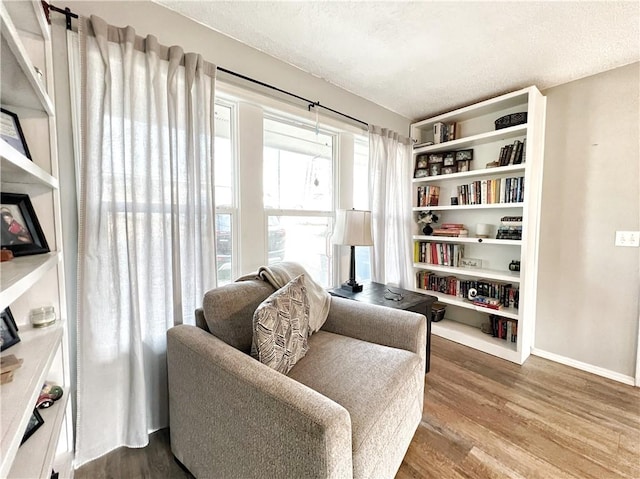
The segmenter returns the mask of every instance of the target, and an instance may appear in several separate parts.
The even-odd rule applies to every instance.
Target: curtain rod
[[[309,111],[313,108],[320,108],[328,111],[368,127],[368,123],[349,115],[321,104],[320,102],[311,100],[296,94],[261,81],[216,65],[217,70],[244,80],[261,86],[295,98],[306,103]],[[50,15],[50,10],[65,15],[66,19],[66,26],[67,30],[71,30],[71,18],[78,18],[78,15],[72,12],[68,7],[64,9],[59,8],[48,2],[41,0],[48,23],[51,24]]]

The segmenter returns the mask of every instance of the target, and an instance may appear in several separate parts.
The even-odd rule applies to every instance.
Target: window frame
[[[216,220],[217,222],[217,215],[230,215],[231,243],[231,260],[230,283],[238,276],[239,255],[239,222],[238,218],[239,212],[239,190],[240,186],[239,182],[238,147],[238,113],[237,103],[224,97],[220,97],[216,95],[215,104],[230,109],[230,144],[232,188],[231,205],[218,206],[215,196],[216,191],[215,178],[214,179],[214,199]],[[219,278],[219,267],[217,259],[218,254],[216,250],[216,284],[220,287]],[[215,148],[214,150],[214,172],[215,170]]]
[[[340,163],[339,146],[340,136],[338,131],[322,124],[317,125],[302,118],[294,118],[289,114],[281,114],[265,107],[263,115],[265,120],[280,122],[292,126],[314,132],[317,131],[322,134],[331,137],[332,141],[331,151],[332,161],[332,184],[331,205],[329,210],[286,209],[280,208],[267,208],[263,203],[264,215],[264,228],[263,232],[265,240],[265,265],[269,260],[269,248],[268,241],[269,229],[268,222],[270,217],[314,217],[329,218],[325,249],[325,253],[329,258],[328,265],[329,269],[328,276],[329,286],[335,285],[338,274],[339,264],[335,249],[331,243],[331,239],[335,222],[335,216],[336,206],[339,202],[339,181]],[[265,129],[263,124],[263,138]],[[263,142],[263,151],[266,146]]]

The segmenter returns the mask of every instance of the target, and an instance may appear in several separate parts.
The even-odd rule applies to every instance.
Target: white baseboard
[[[553,353],[535,348],[532,348],[531,353],[534,355],[562,364],[584,371],[622,383],[633,386],[640,386],[636,384],[633,376],[629,376],[613,371],[586,363]]]

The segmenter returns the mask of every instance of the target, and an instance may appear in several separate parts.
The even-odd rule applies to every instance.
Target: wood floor
[[[588,479],[640,478],[640,390],[532,356],[522,367],[439,338],[432,339],[431,372],[426,376],[425,403],[423,418],[396,478],[455,479],[463,478]],[[77,470],[75,479],[148,478],[192,478],[172,460],[167,429],[153,434],[150,445],[143,449],[119,449]]]

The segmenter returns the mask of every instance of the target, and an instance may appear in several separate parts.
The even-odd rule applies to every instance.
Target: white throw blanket
[[[258,271],[257,276],[266,281],[276,288],[279,289],[301,274],[305,274],[305,284],[309,301],[309,335],[317,332],[322,326],[326,320],[330,308],[331,296],[318,284],[313,279],[300,264],[293,262],[281,262],[266,266],[260,267]],[[241,277],[237,281],[252,279],[256,279],[256,274],[252,274]]]

